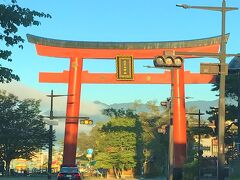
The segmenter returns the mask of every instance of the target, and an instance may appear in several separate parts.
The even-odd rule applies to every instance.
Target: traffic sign
[[[54,126],[54,125],[58,125],[58,120],[57,120],[43,119],[43,120],[46,124]]]
[[[87,149],[87,154],[93,154],[93,149]]]
[[[200,66],[200,73],[203,74],[209,74],[218,75],[220,72],[225,75],[228,75],[228,65],[226,64],[220,66],[220,64],[218,63],[201,63]],[[221,70],[220,68],[221,66]]]
[[[210,151],[210,146],[202,146],[201,145],[200,150],[209,151]],[[193,148],[194,150],[198,150],[198,146],[196,144]]]

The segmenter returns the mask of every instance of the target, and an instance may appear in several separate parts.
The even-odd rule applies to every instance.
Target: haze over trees
[[[32,99],[19,100],[15,95],[6,93],[6,91],[0,91],[0,153],[0,160],[5,161],[6,165],[6,171],[9,175],[10,162],[14,159],[21,158],[26,159],[30,159],[34,154],[34,153],[39,151],[39,149],[43,149],[47,146],[49,139],[49,133],[45,126],[46,125],[41,118],[40,114],[40,101]],[[52,138],[55,139],[54,133]]]
[[[12,61],[11,57],[12,53],[11,48],[15,46],[20,48],[21,50],[23,47],[24,39],[20,32],[19,33],[19,28],[25,28],[31,26],[39,26],[41,22],[37,19],[40,18],[51,18],[51,16],[42,12],[34,11],[36,10],[31,10],[27,8],[21,7],[18,5],[17,0],[7,0],[0,4],[0,22],[1,26],[0,35],[0,41],[1,45],[0,52],[0,59],[3,60],[11,62]],[[12,69],[11,69],[7,67],[3,67],[1,63],[0,66],[0,82],[3,83],[7,83],[12,81],[13,80],[20,80],[19,76],[13,73]]]

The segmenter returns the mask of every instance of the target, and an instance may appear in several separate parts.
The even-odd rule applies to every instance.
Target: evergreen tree
[[[233,132],[231,129],[232,125],[234,125],[238,127],[238,123],[234,120],[238,118],[237,114],[239,113],[238,110],[236,101],[237,103],[239,97],[238,96],[240,90],[238,86],[239,75],[238,73],[236,74],[230,74],[227,76],[226,77],[226,83],[225,96],[226,96],[229,103],[226,104],[226,109],[225,113],[226,117],[225,119],[229,121],[231,121],[230,125],[226,125],[225,130],[225,142],[226,146],[231,146],[227,149],[229,149],[227,153],[231,154],[235,154],[236,150],[236,147],[231,147],[237,139],[237,133]],[[213,85],[212,91],[218,91],[219,89],[219,76],[217,76],[216,81]],[[214,118],[216,119],[215,125],[217,126],[216,130],[217,132],[218,124],[218,117],[215,117],[214,116],[213,112],[209,111],[207,112],[211,115],[209,118],[210,121]]]

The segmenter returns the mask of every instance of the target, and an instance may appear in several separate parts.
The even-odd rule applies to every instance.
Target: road
[[[47,177],[46,176],[34,177],[23,177],[19,176],[13,177],[1,177],[0,175],[0,180],[47,180]],[[158,178],[138,178],[140,179],[136,178],[127,178],[124,180],[145,180],[143,179],[148,180],[166,180],[166,178],[156,177]],[[112,178],[110,179],[111,178],[105,179],[107,178],[102,178],[86,177],[88,178],[84,178],[84,180],[105,180],[103,179],[110,180],[117,180]],[[52,177],[52,180],[56,180],[56,177]]]

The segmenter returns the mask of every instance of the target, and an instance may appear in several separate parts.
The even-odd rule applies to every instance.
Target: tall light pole
[[[169,125],[168,132],[168,144],[169,142],[168,151],[168,180],[173,180],[173,173],[174,157],[174,151],[173,134],[173,125],[172,108],[172,96],[171,98],[167,98],[167,101],[165,101],[161,102],[161,106],[165,106],[168,110],[169,114],[169,123],[168,127]]]
[[[53,132],[53,125],[49,125],[49,147],[48,151],[49,149],[48,156],[48,179],[51,179],[52,169],[51,164],[52,166],[52,152],[53,138],[52,140]],[[51,96],[50,112],[50,121],[54,120],[53,119],[53,90],[51,90],[51,94],[50,98]]]
[[[229,11],[236,10],[239,8],[231,7],[226,7],[226,1],[224,0],[222,2],[222,6],[220,7],[200,6],[190,6],[185,4],[179,5],[176,6],[181,7],[186,9],[190,8],[197,9],[214,11],[218,11],[221,12],[222,16],[221,31],[221,36],[220,53],[218,54],[212,55],[212,57],[218,57],[220,62],[220,68],[219,72],[220,76],[219,95],[219,109],[218,136],[218,178],[219,180],[223,180],[224,178],[224,168],[225,156],[224,152],[225,148],[224,146],[225,128],[225,78],[226,74],[225,73],[227,68],[226,61],[227,54],[226,53],[226,45],[225,30],[225,26],[226,12]],[[207,56],[210,54],[205,54],[203,52],[201,56]]]
[[[174,140],[173,131],[173,104],[174,88],[173,90],[174,86],[174,71],[175,70],[171,69],[171,97],[169,105],[170,106],[169,113],[170,122],[169,123],[169,180],[173,180],[174,174],[174,145],[173,138]]]
[[[55,118],[53,114],[53,98],[55,97],[68,96],[70,95],[55,95],[53,94],[53,90],[51,90],[51,94],[46,96],[51,98],[50,109],[50,116],[48,118],[51,120],[46,123],[49,124],[49,140],[48,157],[48,179],[51,179],[52,169],[52,154],[53,138],[52,140],[53,136],[53,125],[55,125],[54,118]]]
[[[51,90],[51,94],[46,96],[51,98],[50,109],[50,116],[42,116],[50,119],[50,121],[46,120],[46,122],[49,126],[49,141],[48,158],[48,179],[51,179],[52,169],[51,164],[52,166],[52,154],[53,138],[52,140],[53,134],[53,125],[55,125],[58,123],[53,119],[66,118],[75,118],[82,119],[84,120],[80,120],[80,124],[83,124],[92,125],[93,121],[88,118],[90,117],[76,117],[58,116],[54,116],[53,113],[53,98],[55,97],[72,96],[72,94],[61,95],[53,94],[53,90]]]

